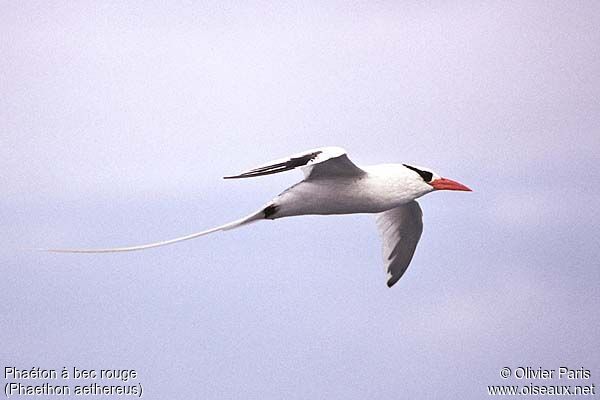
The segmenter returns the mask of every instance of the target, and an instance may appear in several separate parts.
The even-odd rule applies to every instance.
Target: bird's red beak
[[[464,185],[458,182],[448,179],[444,178],[440,178],[434,180],[428,183],[436,190],[443,190],[466,191],[472,191],[471,189]]]

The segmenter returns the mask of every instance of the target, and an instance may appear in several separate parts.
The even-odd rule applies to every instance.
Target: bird
[[[450,179],[444,178],[428,168],[406,164],[383,164],[359,167],[349,159],[345,149],[331,146],[313,149],[269,162],[237,174],[222,177],[226,179],[244,179],[279,173],[300,168],[304,174],[304,179],[288,188],[264,205],[257,211],[240,219],[216,227],[173,239],[148,244],[125,247],[89,249],[66,248],[62,249],[39,249],[45,251],[60,253],[106,253],[138,251],[167,245],[192,239],[219,231],[226,231],[258,221],[305,215],[329,215],[367,213],[376,215],[376,224],[383,243],[383,256],[387,277],[387,286],[391,288],[404,274],[412,259],[423,230],[422,211],[417,199],[430,192],[443,190],[462,191],[472,191],[469,187]]]

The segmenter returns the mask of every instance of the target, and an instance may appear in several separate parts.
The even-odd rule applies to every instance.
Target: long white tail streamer
[[[125,247],[89,249],[72,249],[68,248],[60,249],[36,249],[40,251],[60,253],[103,253],[126,252],[143,250],[167,245],[196,238],[202,236],[219,231],[230,230],[265,218],[264,209],[262,209],[257,212],[235,221],[203,231],[180,237],[164,241],[141,245]]]

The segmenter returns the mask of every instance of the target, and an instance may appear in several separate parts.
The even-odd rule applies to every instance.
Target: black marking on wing
[[[405,164],[403,164],[405,167],[410,169],[418,173],[425,182],[428,183],[433,179],[433,175],[432,173],[428,171],[424,171],[412,166]]]
[[[310,161],[315,159],[323,151],[317,151],[298,157],[294,157],[284,162],[279,163],[250,170],[250,171],[238,175],[232,176],[227,176],[223,179],[247,178],[265,175],[273,174],[289,170],[306,165]]]
[[[267,220],[268,219],[271,217],[277,212],[279,207],[273,204],[272,204],[268,206],[263,210],[264,216]]]

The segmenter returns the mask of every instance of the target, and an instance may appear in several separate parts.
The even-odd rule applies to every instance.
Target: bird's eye
[[[427,183],[431,182],[433,178],[433,174],[430,172],[421,170],[412,166],[406,164],[402,164],[406,167],[414,171],[420,175],[423,180]]]

